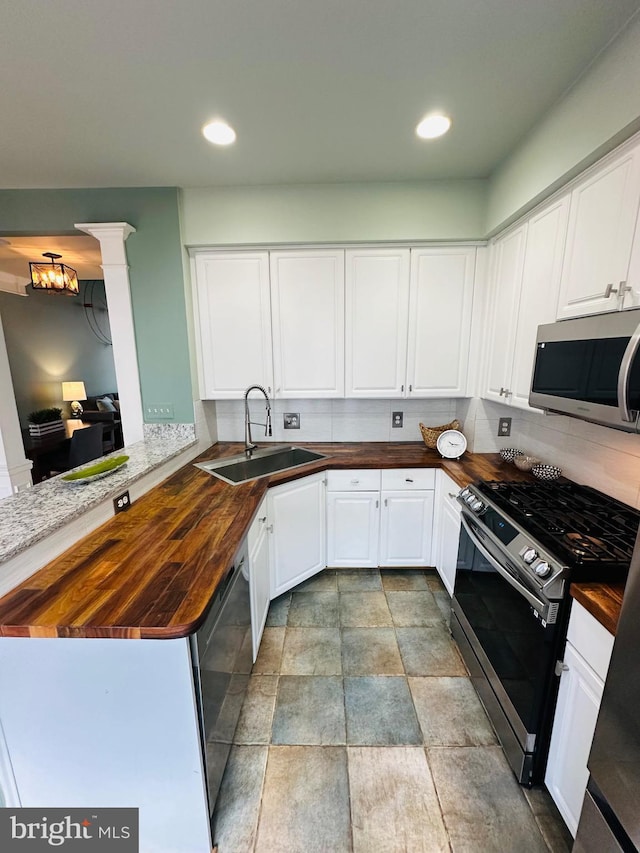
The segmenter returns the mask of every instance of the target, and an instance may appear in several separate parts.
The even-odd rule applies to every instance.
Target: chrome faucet
[[[265,426],[265,436],[272,436],[271,415],[271,408],[269,398],[267,393],[263,387],[259,385],[253,385],[248,387],[244,394],[245,404],[245,454],[250,458],[252,453],[258,446],[252,442],[251,429],[251,424]],[[250,417],[249,404],[248,400],[249,394],[253,390],[258,390],[264,395],[266,402],[266,423],[251,422]]]

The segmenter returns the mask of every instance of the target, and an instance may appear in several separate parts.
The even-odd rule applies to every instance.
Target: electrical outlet
[[[112,500],[113,501],[115,514],[125,511],[129,509],[131,505],[131,501],[130,496],[128,490]]]
[[[300,413],[284,413],[283,417],[284,425],[284,429],[300,429]]]
[[[160,420],[165,421],[174,419],[174,408],[173,404],[164,403],[162,404],[150,404],[145,407],[145,413],[147,420]]]
[[[498,431],[498,436],[504,436],[502,437],[510,436],[511,432],[511,427],[512,419],[511,417],[499,418]]]
[[[403,411],[397,411],[392,413],[392,428],[403,428]]]

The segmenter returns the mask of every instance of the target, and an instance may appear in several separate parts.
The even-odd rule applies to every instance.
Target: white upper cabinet
[[[408,395],[412,397],[460,397],[466,395],[473,298],[476,249],[467,247],[450,247],[452,248],[411,249],[411,267],[408,350],[406,383]]]
[[[515,336],[512,373],[509,383],[511,405],[529,409],[528,400],[535,357],[537,331],[538,325],[555,322],[562,263],[569,211],[569,196],[564,196],[532,217],[529,221]]]
[[[487,348],[487,378],[485,394],[486,398],[505,403],[509,401],[510,388],[517,316],[525,253],[527,227],[526,223],[496,240],[491,249],[490,276],[490,316],[485,344]]]
[[[257,383],[272,391],[273,383],[268,252],[248,253],[200,253],[195,260],[195,273],[194,300],[200,393],[201,399],[217,399],[240,398],[248,386]]]
[[[311,397],[344,397],[344,250],[306,250],[274,252],[270,253],[272,319],[275,395],[282,398]]]
[[[346,397],[403,397],[405,390],[405,383],[409,297],[409,270],[410,254],[408,249],[365,249],[346,251]]]
[[[627,150],[598,168],[572,191],[567,242],[563,265],[560,296],[557,315],[558,319],[615,310],[631,305],[634,300],[627,297],[630,258],[640,199],[640,147]]]

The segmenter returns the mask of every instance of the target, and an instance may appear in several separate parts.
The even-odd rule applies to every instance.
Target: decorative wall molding
[[[0,291],[11,293],[22,296],[27,296],[26,287],[30,284],[30,280],[10,273],[5,272],[0,270]]]

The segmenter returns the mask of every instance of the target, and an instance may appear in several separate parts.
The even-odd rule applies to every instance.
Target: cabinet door
[[[327,565],[331,567],[348,567],[361,568],[378,566],[379,510],[380,492],[354,492],[330,492],[327,497]]]
[[[408,395],[414,397],[459,397],[466,396],[473,297],[475,261],[476,252],[475,248],[449,248],[445,249],[411,249],[411,264],[407,382]]]
[[[200,391],[201,399],[217,399],[240,398],[251,384],[261,384],[268,390],[273,387],[272,354],[268,252],[253,253],[212,253],[198,255],[195,260],[194,302]]]
[[[640,149],[632,148],[599,168],[572,191],[567,242],[563,265],[560,297],[557,319],[615,310],[620,307],[620,287],[627,279],[633,238],[640,199]],[[606,295],[608,284],[617,291]]]
[[[271,569],[271,595],[272,599],[326,568],[325,547],[326,535],[325,474],[321,473],[270,489],[268,497],[268,512],[270,525],[272,529],[270,553]]]
[[[283,398],[310,397],[344,397],[344,252],[340,250],[310,250],[302,252],[270,252],[274,366],[276,396]]]
[[[254,545],[249,556],[250,580],[251,612],[253,651],[253,659],[255,663],[269,608],[271,584],[269,554],[269,539],[265,515],[258,518],[254,523],[258,528]]]
[[[587,764],[604,686],[602,682],[571,644],[567,643],[564,656],[564,662],[567,668],[562,674],[552,733],[545,783],[571,833],[575,837],[589,774]]]
[[[403,397],[405,386],[409,289],[409,250],[350,250],[346,252],[346,397]]]
[[[434,491],[382,491],[379,564],[383,566],[429,566],[431,557],[434,498]]]
[[[538,325],[555,322],[559,291],[562,260],[566,236],[569,208],[569,196],[564,196],[531,218],[528,224],[522,283],[517,319],[512,375],[510,386],[512,393],[510,400],[514,406],[529,409],[528,400],[535,356],[537,329]]]
[[[510,388],[517,316],[525,251],[527,227],[526,223],[497,240],[492,248],[492,259],[490,277],[490,311],[487,354],[487,379],[484,397],[503,403],[510,403]]]

